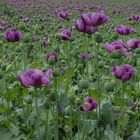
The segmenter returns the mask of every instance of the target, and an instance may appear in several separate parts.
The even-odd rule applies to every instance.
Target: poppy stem
[[[57,96],[58,92],[57,87],[58,82],[57,84],[57,79],[55,79],[55,91],[56,91],[55,95],[56,99],[55,98],[56,110],[55,108],[56,112],[56,118],[54,118],[55,120],[55,140],[59,140],[59,134],[58,121],[58,94]]]
[[[37,89],[35,87],[35,101],[36,115],[36,122],[38,134],[38,139],[40,140],[40,135],[39,122],[39,112],[38,108],[37,95]]]

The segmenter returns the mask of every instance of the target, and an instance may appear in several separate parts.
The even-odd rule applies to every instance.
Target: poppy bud
[[[79,81],[79,84],[80,88],[84,89],[88,89],[90,82],[88,80],[84,79],[83,79]]]

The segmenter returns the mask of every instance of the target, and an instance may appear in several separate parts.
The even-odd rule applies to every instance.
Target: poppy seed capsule
[[[19,29],[24,31],[25,29],[26,31],[26,28],[24,24],[25,23],[19,23],[18,27]]]
[[[84,79],[83,79],[79,81],[79,84],[80,88],[84,89],[88,89],[89,85],[90,84],[88,80]]]

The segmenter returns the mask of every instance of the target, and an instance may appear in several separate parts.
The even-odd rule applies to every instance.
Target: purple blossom
[[[23,87],[24,86],[25,88],[36,87],[49,86],[50,84],[50,79],[52,75],[52,70],[49,70],[45,72],[41,70],[35,69],[29,69],[31,70],[27,70],[26,72],[20,74],[16,74],[18,75],[16,76],[18,80],[19,80]]]
[[[65,30],[62,30],[59,34],[60,37],[64,40],[70,40],[71,38],[71,30],[67,29],[63,29]]]
[[[118,34],[122,35],[126,35],[130,34],[134,32],[134,28],[132,27],[131,27],[124,25],[120,25],[116,27],[115,26],[115,30]]]
[[[112,70],[113,70],[114,77],[121,80],[126,81],[130,79],[133,75],[134,71],[131,65],[127,64],[124,65],[119,67],[120,66],[114,66]]]
[[[88,55],[85,53],[81,53],[80,56],[81,59],[85,59],[90,58],[88,59],[94,58],[94,55],[92,54],[88,54]]]
[[[80,107],[80,111],[81,110],[86,112],[91,111],[97,108],[98,105],[96,100],[95,100],[90,97],[86,97],[86,99],[85,97],[83,103]]]
[[[98,29],[98,27],[96,27],[90,26],[85,24],[83,20],[79,19],[76,19],[75,22],[76,29],[80,32],[87,33],[87,34],[91,34],[95,33]]]
[[[58,56],[58,54],[56,52],[52,51],[50,52],[48,52],[45,57],[46,57],[46,60],[50,59],[57,60]]]
[[[136,15],[132,15],[134,16],[128,18],[129,21],[136,21],[140,20],[140,14]]]
[[[86,13],[81,15],[81,19],[84,21],[86,25],[93,26],[99,26],[103,24],[108,21],[108,17],[105,15],[103,14],[105,13]]]
[[[136,39],[131,39],[127,41],[127,46],[128,48],[132,48],[135,49],[140,47],[140,40]]]
[[[6,40],[10,42],[16,42],[20,41],[22,37],[22,33],[20,32],[15,31],[17,30],[13,30],[6,32],[4,35],[5,40]]]
[[[104,48],[110,53],[111,53],[117,50],[121,52],[121,54],[125,54],[127,50],[125,47],[126,47],[124,43],[120,40],[116,41],[115,41],[110,44],[107,44],[102,47]]]
[[[43,39],[41,42],[41,46],[45,47],[46,46],[48,45],[48,40],[47,39]]]
[[[59,15],[60,18],[63,19],[63,20],[68,18],[69,14],[66,12],[60,12]]]

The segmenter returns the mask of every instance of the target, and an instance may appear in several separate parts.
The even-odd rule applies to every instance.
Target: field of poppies
[[[1,0],[0,3],[0,92],[0,140],[140,140],[140,1],[138,0],[61,0]]]

